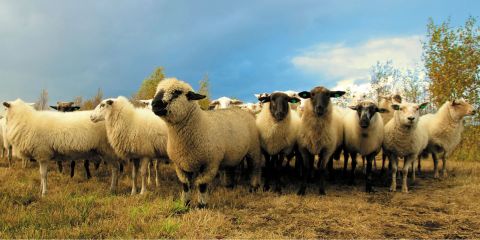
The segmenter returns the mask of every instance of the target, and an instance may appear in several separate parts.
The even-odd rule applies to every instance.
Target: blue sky
[[[409,67],[420,62],[421,48],[420,41],[425,34],[428,18],[432,17],[436,23],[450,18],[453,26],[461,25],[469,15],[479,16],[480,1],[279,1],[225,1],[123,1],[119,0],[55,1],[36,1],[6,0],[0,2],[0,100],[10,100],[19,97],[29,101],[35,101],[43,88],[49,90],[50,104],[60,100],[69,100],[77,96],[91,97],[100,87],[108,97],[121,95],[131,96],[156,66],[164,66],[167,75],[187,81],[197,88],[199,80],[208,72],[210,80],[212,97],[233,96],[248,101],[254,101],[253,93],[279,90],[307,90],[318,85],[341,88],[350,84],[358,85],[367,82],[368,68],[378,60],[383,61],[391,59],[400,67]]]

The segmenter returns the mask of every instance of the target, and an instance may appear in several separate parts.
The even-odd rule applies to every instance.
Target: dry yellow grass
[[[0,166],[0,238],[281,238],[480,238],[480,176],[480,163],[449,161],[450,178],[442,180],[431,179],[431,160],[424,161],[425,177],[419,177],[409,194],[389,193],[387,187],[379,186],[376,194],[365,194],[360,171],[356,186],[348,186],[341,180],[327,185],[327,196],[322,197],[316,194],[318,189],[311,186],[305,197],[296,196],[297,185],[288,185],[283,195],[272,193],[249,193],[245,183],[233,190],[229,190],[216,184],[211,195],[210,208],[206,210],[186,209],[177,200],[180,188],[173,170],[167,165],[162,165],[161,188],[150,187],[150,192],[145,196],[129,196],[130,190],[129,177],[124,175],[120,184],[120,191],[115,196],[107,192],[109,177],[104,165],[92,180],[85,180],[82,169],[78,167],[76,176],[72,179],[66,174],[58,174],[53,163],[49,172],[49,192],[47,197],[40,197],[40,184],[37,165],[33,162],[28,169],[21,169],[18,161],[13,169],[6,168],[4,160]],[[384,185],[382,180],[377,185]]]

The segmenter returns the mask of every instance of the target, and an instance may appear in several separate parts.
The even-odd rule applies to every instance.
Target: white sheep
[[[211,102],[209,108],[210,109],[226,109],[230,107],[230,106],[234,106],[238,105],[243,104],[243,102],[239,100],[226,97],[221,97],[217,99],[212,101]]]
[[[116,154],[125,160],[134,159],[132,175],[132,195],[137,193],[136,178],[138,170],[138,160],[140,160],[140,165],[142,184],[140,195],[146,193],[146,175],[147,167],[151,159],[158,158],[167,158],[166,148],[167,142],[167,127],[163,120],[159,119],[151,110],[142,108],[136,108],[131,104],[127,98],[121,96],[115,99],[107,99],[102,101],[91,114],[90,118],[94,122],[105,121],[106,130],[108,139]],[[156,184],[159,185],[159,179],[158,168],[156,168]]]
[[[432,154],[432,156],[434,163],[434,178],[439,178],[438,167],[438,161],[437,154],[440,154],[443,163],[442,172],[443,177],[447,176],[446,162],[448,157],[459,143],[461,139],[461,135],[464,129],[463,118],[468,115],[473,115],[477,112],[473,108],[473,106],[468,103],[463,99],[457,99],[459,100],[448,101],[443,104],[435,114],[427,114],[421,117],[419,121],[419,127],[427,129],[428,135],[428,141],[427,152]],[[419,171],[420,169],[420,163],[419,165]]]
[[[113,165],[112,170],[112,175],[111,190],[115,191],[118,180],[117,176],[119,165],[113,150],[108,142],[104,123],[92,123],[90,120],[90,111],[81,111],[65,113],[61,112],[43,111],[37,111],[23,102],[19,99],[11,102],[4,102],[3,105],[7,108],[6,112],[7,122],[7,138],[17,153],[24,159],[35,159],[40,164],[40,171],[42,192],[42,196],[46,194],[47,190],[47,168],[49,160],[83,159],[96,157],[98,153],[104,160]]]
[[[170,78],[160,81],[152,104],[153,112],[166,122],[168,129],[167,153],[171,161],[175,164],[177,175],[183,185],[182,199],[185,204],[189,204],[191,196],[191,187],[194,183],[199,189],[199,207],[205,207],[207,203],[207,192],[208,184],[216,177],[220,165],[230,168],[237,166],[245,157],[252,172],[251,183],[252,190],[259,188],[260,180],[262,159],[258,132],[256,128],[254,116],[238,108],[208,111],[201,110],[197,101],[206,97],[195,93],[190,85],[174,78]]]
[[[267,191],[269,188],[270,181],[275,180],[276,182],[276,191],[281,191],[280,180],[280,171],[285,156],[291,154],[296,144],[300,119],[296,113],[290,109],[289,103],[296,103],[301,101],[297,98],[288,96],[287,94],[280,92],[274,92],[274,93],[260,97],[259,100],[263,103],[263,107],[261,111],[257,116],[256,123],[260,136],[260,142],[265,159],[266,171],[266,180],[264,186]]]
[[[349,111],[345,116],[343,120],[344,132],[344,148],[350,155],[352,159],[351,180],[352,184],[354,181],[354,174],[356,163],[356,155],[358,154],[367,159],[366,176],[366,191],[369,192],[375,191],[373,189],[371,176],[372,166],[372,161],[374,161],[375,157],[381,149],[384,136],[384,126],[382,118],[380,114],[389,110],[377,107],[376,103],[370,100],[361,100],[349,107],[354,111]],[[348,157],[344,160],[347,162]]]
[[[412,103],[404,102],[400,104],[393,104],[394,114],[393,118],[385,125],[384,134],[383,150],[388,157],[392,165],[392,180],[390,188],[390,191],[396,191],[396,177],[399,156],[404,158],[402,182],[402,192],[408,192],[407,179],[408,171],[410,167],[418,158],[422,151],[426,148],[428,141],[428,134],[425,128],[418,127],[419,115],[419,110],[425,108],[428,103],[423,103],[420,105]],[[412,168],[412,180],[415,181],[415,168]]]
[[[385,125],[393,118],[394,112],[393,108],[392,107],[393,104],[398,104],[402,103],[402,98],[400,95],[396,94],[389,94],[391,95],[383,96],[379,96],[380,101],[379,99],[378,107],[381,108],[389,110],[387,111],[389,112],[380,113],[382,117],[384,125]],[[385,167],[385,163],[387,156],[382,151],[382,165],[381,170],[383,174]],[[391,164],[389,161],[389,167],[387,168],[391,169]]]
[[[316,87],[309,91],[300,92],[299,95],[302,98],[307,99],[301,121],[298,140],[299,149],[303,160],[303,179],[298,194],[305,195],[307,181],[311,174],[310,171],[313,169],[314,155],[319,155],[318,167],[320,172],[320,182],[319,193],[325,195],[325,167],[332,159],[333,154],[339,150],[343,142],[343,130],[342,117],[340,111],[335,110],[329,98],[335,98],[344,95],[345,91],[331,91],[323,87]]]

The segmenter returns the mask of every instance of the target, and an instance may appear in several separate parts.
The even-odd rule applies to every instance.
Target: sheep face
[[[111,111],[112,105],[114,104],[115,100],[116,99],[105,99],[107,100],[103,100],[92,112],[90,116],[91,121],[95,123],[106,120],[105,119],[105,117],[108,112]]]
[[[384,96],[380,96],[380,100],[378,105],[379,105],[380,108],[390,108],[392,104],[397,103],[402,103],[402,98],[400,95],[396,94],[394,95]]]
[[[52,108],[60,112],[72,112],[80,109],[80,107],[78,106],[74,106],[74,102],[57,102],[57,106],[49,106]]]
[[[182,122],[195,108],[199,108],[198,103],[194,100],[199,100],[205,98],[206,96],[193,92],[191,86],[184,82],[174,79],[170,79],[168,80],[164,80],[160,82],[157,88],[157,92],[152,102],[152,109],[155,115],[159,116],[167,122],[174,123]]]
[[[458,99],[450,102],[448,105],[449,112],[453,119],[457,120],[458,121],[462,119],[464,117],[468,115],[474,115],[476,112],[471,104],[470,104],[463,99]]]
[[[230,107],[232,105],[238,105],[243,104],[243,102],[239,100],[226,97],[222,97],[218,99],[211,102],[209,106],[209,109],[226,109]]]
[[[269,109],[272,116],[276,121],[281,121],[286,118],[290,110],[289,103],[296,103],[301,101],[298,98],[294,97],[290,97],[290,96],[284,93],[280,92],[275,92],[270,95],[265,95],[257,99],[263,103],[269,102]]]
[[[344,95],[346,93],[343,91],[331,91],[324,87],[314,87],[310,92],[306,91],[300,92],[299,95],[302,98],[306,99],[310,99],[311,106],[313,110],[317,117],[322,117],[328,110],[330,102],[330,98],[334,97],[335,98],[339,97]]]
[[[377,106],[374,102],[370,101],[361,101],[356,104],[356,105],[348,107],[357,112],[359,119],[359,124],[361,128],[367,128],[370,126],[370,122],[378,115],[375,113],[384,113],[388,112],[388,110],[383,108],[378,108]]]
[[[425,109],[428,103],[423,103],[420,105],[413,103],[403,102],[405,103],[398,104],[394,104],[391,106],[395,111],[394,115],[395,121],[401,125],[402,126],[404,126],[408,128],[415,127],[418,121],[420,112],[419,110],[421,109]]]

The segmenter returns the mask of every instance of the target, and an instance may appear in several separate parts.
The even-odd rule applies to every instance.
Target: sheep
[[[343,140],[343,126],[340,112],[336,110],[330,102],[330,98],[335,98],[340,97],[346,93],[343,91],[331,91],[324,87],[316,87],[309,91],[303,91],[298,94],[302,99],[307,99],[302,117],[299,129],[298,143],[300,152],[303,160],[303,180],[297,193],[300,195],[305,195],[307,181],[310,175],[311,168],[313,170],[314,155],[319,155],[319,160],[318,165],[320,177],[319,193],[325,196],[325,168],[335,152],[341,147]]]
[[[187,83],[173,78],[163,80],[158,84],[155,97],[152,103],[153,112],[166,122],[168,130],[167,152],[170,159],[175,165],[177,175],[183,186],[182,201],[188,206],[190,202],[192,182],[199,188],[199,202],[198,206],[202,208],[207,206],[207,191],[208,185],[216,177],[220,165],[230,168],[237,166],[245,157],[252,172],[250,185],[252,191],[258,189],[260,182],[262,158],[260,148],[259,135],[256,127],[254,115],[237,108],[207,111],[201,110],[197,101],[206,97],[194,92],[191,86]]]
[[[274,92],[270,95],[266,95],[257,99],[263,103],[263,107],[256,119],[256,124],[260,137],[261,148],[266,162],[266,180],[263,187],[268,191],[270,181],[274,179],[277,182],[275,191],[281,192],[279,171],[285,156],[291,154],[296,144],[300,119],[297,114],[290,109],[289,103],[296,103],[301,101],[297,98],[288,96],[287,94],[280,92]]]
[[[132,175],[132,195],[137,194],[136,178],[138,170],[138,159],[140,159],[142,185],[140,194],[146,193],[146,176],[147,166],[153,158],[167,158],[167,128],[164,122],[155,115],[151,110],[142,108],[135,108],[126,97],[121,96],[115,99],[112,98],[104,100],[97,106],[91,114],[90,118],[94,123],[105,121],[106,130],[108,139],[116,154],[124,160],[134,159]],[[159,181],[158,168],[156,168],[156,184],[159,185]]]
[[[427,129],[428,135],[428,144],[426,152],[431,153],[434,163],[434,178],[439,178],[438,165],[437,153],[441,155],[443,164],[442,169],[442,173],[443,177],[447,177],[446,161],[448,157],[459,143],[461,139],[461,135],[464,129],[463,118],[468,115],[474,115],[476,112],[470,104],[463,99],[457,99],[459,100],[448,101],[443,104],[435,114],[427,114],[421,117],[419,121],[419,127]],[[420,163],[418,166],[420,171]]]
[[[209,109],[226,109],[233,105],[236,105],[243,104],[243,102],[239,100],[226,97],[221,97],[217,99],[212,101],[210,104]]]
[[[104,160],[113,165],[112,170],[112,179],[110,189],[115,192],[118,181],[117,175],[119,166],[114,152],[107,140],[105,124],[101,123],[94,124],[90,120],[90,111],[81,111],[65,113],[61,112],[43,111],[37,111],[32,107],[25,104],[20,98],[16,100],[2,103],[6,108],[7,126],[8,130],[7,132],[8,140],[13,146],[16,152],[24,159],[35,159],[40,164],[41,188],[41,195],[45,196],[47,189],[47,168],[49,160],[78,159],[82,159],[96,157],[98,153]]]
[[[352,185],[354,181],[354,174],[356,163],[356,155],[360,154],[363,159],[367,158],[366,176],[365,174],[366,182],[366,192],[373,192],[374,190],[372,184],[371,174],[372,168],[372,161],[374,161],[375,157],[381,149],[384,135],[384,126],[382,118],[380,114],[389,111],[386,109],[377,107],[376,103],[370,100],[360,100],[355,105],[348,107],[353,110],[348,112],[343,120],[344,134],[344,150],[352,157],[351,181]],[[345,168],[349,157],[345,158]]]
[[[80,106],[74,106],[74,102],[62,102],[58,101],[56,106],[49,106],[52,108],[60,112],[71,112],[76,111],[80,109]]]
[[[154,99],[150,99],[146,100],[139,100],[139,101],[143,106],[144,108],[149,109],[151,110],[152,108],[151,103],[152,105],[152,100]]]
[[[240,108],[241,109],[246,111],[249,112],[254,115],[258,114],[261,110],[261,107],[259,103],[246,103],[238,105]]]
[[[396,190],[396,177],[398,161],[399,156],[404,158],[402,182],[402,192],[408,193],[407,178],[409,167],[416,161],[423,150],[427,147],[428,139],[428,134],[425,128],[418,127],[419,115],[419,110],[425,108],[428,103],[426,102],[419,105],[414,103],[404,102],[400,104],[393,104],[394,114],[393,118],[385,125],[384,134],[383,150],[388,157],[392,165],[392,180],[390,188],[390,191],[395,192]],[[412,180],[415,181],[415,169],[413,168]]]
[[[396,94],[391,95],[383,96],[379,96],[380,101],[379,99],[378,107],[381,108],[389,110],[387,111],[389,112],[379,113],[382,117],[384,125],[385,125],[392,119],[394,114],[394,110],[392,108],[392,104],[397,104],[402,103],[402,98],[400,95]],[[385,163],[387,156],[382,151],[382,166],[381,171],[383,174],[385,167]],[[391,164],[389,162],[389,169],[391,168]]]

